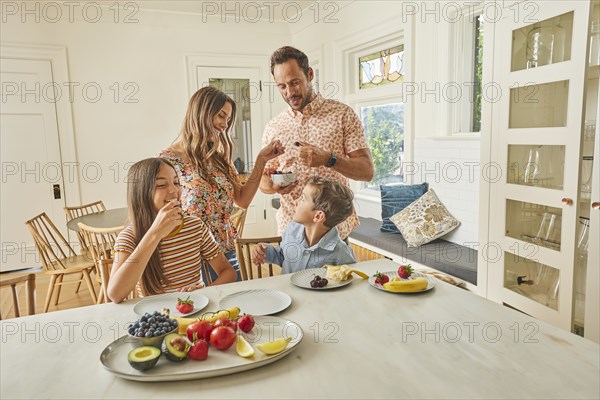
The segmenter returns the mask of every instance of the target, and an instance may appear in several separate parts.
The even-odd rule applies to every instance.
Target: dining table
[[[432,289],[417,293],[392,293],[377,288],[356,275],[350,284],[331,290],[313,290],[293,285],[289,274],[202,288],[199,292],[210,300],[205,310],[217,310],[221,299],[241,291],[268,289],[284,292],[292,298],[291,305],[275,315],[300,325],[304,334],[303,338],[287,356],[262,367],[220,376],[179,381],[141,382],[118,377],[103,366],[99,358],[107,346],[126,333],[127,325],[138,318],[133,310],[139,299],[77,308],[1,321],[0,398],[88,399],[93,398],[147,399],[228,398],[256,399],[323,398],[520,399],[598,399],[600,395],[600,349],[599,344],[482,297],[472,292],[438,281]],[[379,271],[395,271],[399,266],[390,260],[381,259],[357,263],[351,267],[372,276]],[[243,314],[245,304],[237,304]],[[182,363],[202,362],[187,360]]]
[[[92,213],[75,218],[67,222],[67,228],[78,233],[79,229],[78,223],[82,223],[85,225],[95,228],[107,228],[124,227],[127,225],[128,217],[128,207],[118,208]]]

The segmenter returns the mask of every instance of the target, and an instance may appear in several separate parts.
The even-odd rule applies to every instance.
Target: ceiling
[[[229,0],[223,1],[183,0],[142,0],[135,3],[141,10],[153,10],[182,13],[200,14],[204,14],[215,17],[220,17],[224,15],[228,18],[238,18],[242,20],[255,21],[259,19],[269,21],[283,21],[296,20],[298,13],[302,13],[302,11],[314,13],[313,9],[307,10],[312,4],[320,2],[317,0],[297,0],[233,1]],[[120,1],[123,5],[132,2],[126,1]]]

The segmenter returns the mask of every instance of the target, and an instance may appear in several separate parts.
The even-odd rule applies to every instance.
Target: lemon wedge
[[[245,358],[252,357],[255,353],[255,352],[251,345],[240,335],[237,336],[236,350],[238,355]]]
[[[293,339],[290,337],[285,338],[280,338],[273,341],[260,344],[256,346],[260,351],[267,355],[273,355],[281,352],[286,349],[289,343]]]

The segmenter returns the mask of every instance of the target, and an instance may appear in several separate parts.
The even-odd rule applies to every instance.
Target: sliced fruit
[[[160,358],[161,352],[158,348],[151,346],[143,346],[132,349],[128,354],[128,361],[131,366],[136,369],[140,371],[144,371],[154,367]]]
[[[187,358],[188,352],[190,347],[185,338],[179,334],[173,333],[165,336],[164,341],[162,345],[162,352],[168,360],[176,362],[181,361]]]
[[[415,292],[424,290],[428,285],[428,280],[422,277],[418,277],[415,279],[399,281],[393,281],[383,284],[384,289],[388,291],[395,292]]]
[[[245,340],[243,336],[239,335],[237,337],[236,350],[237,354],[242,357],[246,358],[248,357],[252,357],[255,353],[255,352],[251,345]]]
[[[260,344],[256,346],[260,351],[267,355],[273,355],[279,353],[287,348],[288,344],[292,339],[290,336],[285,338],[280,338],[273,341]]]

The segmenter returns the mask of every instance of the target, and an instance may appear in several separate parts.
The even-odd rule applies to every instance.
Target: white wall
[[[290,42],[289,27],[283,22],[222,22],[220,17],[207,18],[197,15],[139,10],[135,15],[138,23],[123,23],[124,13],[119,16],[119,22],[115,24],[113,10],[104,8],[102,21],[93,23],[83,18],[81,13],[75,12],[75,19],[70,23],[67,13],[56,23],[49,22],[42,13],[39,23],[35,21],[35,15],[25,15],[25,23],[21,21],[22,14],[8,15],[1,28],[2,42],[64,46],[67,50],[70,76],[70,81],[75,82],[72,106],[77,154],[81,173],[81,202],[103,199],[109,208],[126,206],[125,175],[130,164],[143,158],[154,156],[176,138],[184,117],[189,96],[187,82],[185,55],[190,53],[241,54],[264,55],[264,65],[268,66],[268,57],[274,49]],[[102,89],[102,94],[95,103],[95,87]],[[136,103],[126,103],[124,97],[128,93]],[[120,95],[118,102],[113,98],[118,86]],[[87,98],[81,89],[86,85],[89,89]]]

